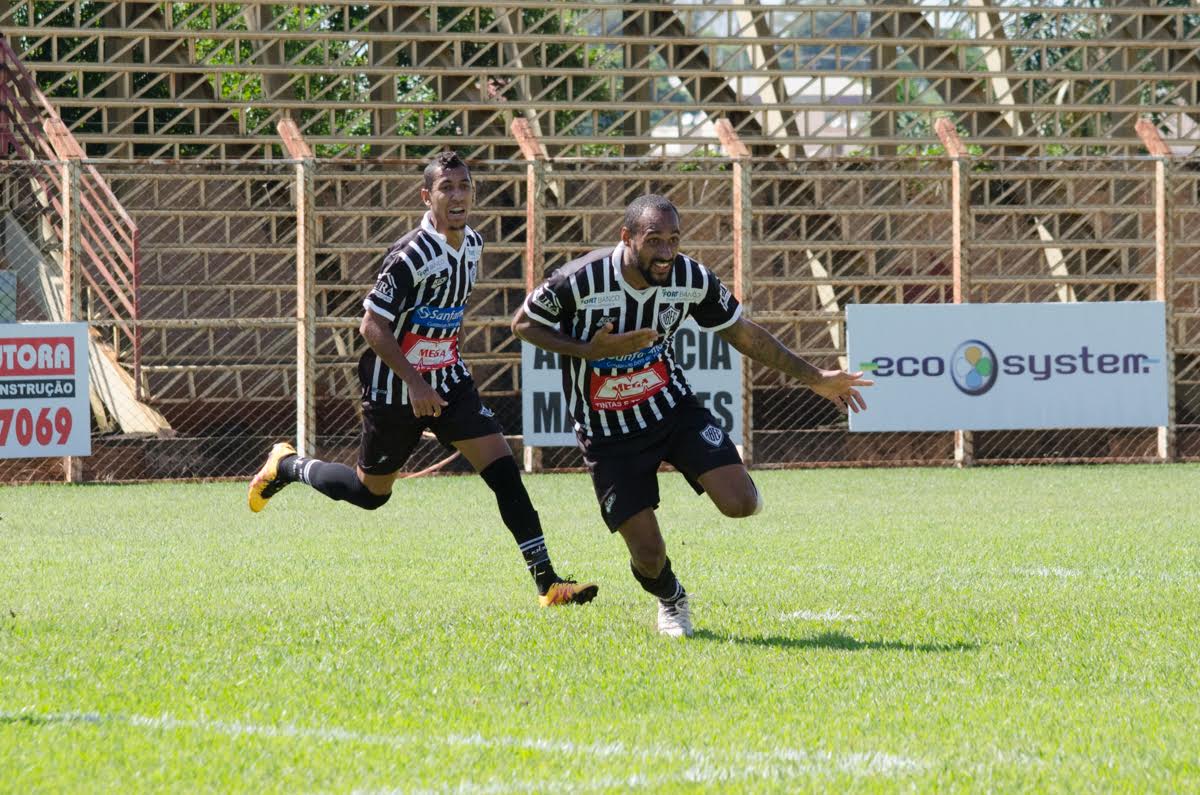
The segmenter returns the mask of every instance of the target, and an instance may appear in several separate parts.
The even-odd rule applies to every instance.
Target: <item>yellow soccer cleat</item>
[[[581,584],[571,580],[561,580],[552,584],[545,594],[539,595],[539,604],[543,607],[572,604],[584,604],[591,601],[596,595],[598,591],[598,585],[589,583]]]
[[[252,480],[249,487],[248,502],[251,511],[257,513],[264,509],[269,499],[281,490],[288,483],[279,479],[278,466],[283,459],[297,454],[296,450],[290,443],[282,442],[274,445],[265,463]]]

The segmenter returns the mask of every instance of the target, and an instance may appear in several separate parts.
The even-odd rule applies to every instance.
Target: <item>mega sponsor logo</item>
[[[0,377],[13,376],[51,376],[74,375],[74,340],[69,337],[57,337],[35,338],[0,338]]]
[[[614,357],[591,361],[590,365],[596,369],[626,369],[644,366],[662,357],[664,346],[660,343],[655,344],[632,353]]]
[[[994,387],[1000,376],[1028,379],[1037,382],[1073,375],[1116,375],[1149,374],[1162,359],[1137,352],[1096,352],[1084,344],[1076,351],[997,354],[992,346],[983,340],[972,338],[958,344],[949,356],[908,354],[880,356],[859,364],[860,369],[870,371],[875,378],[943,378],[948,375],[956,388],[964,394],[974,397],[984,395]]]
[[[668,378],[665,362],[658,361],[648,368],[623,375],[607,376],[592,373],[590,396],[592,406],[598,410],[622,410],[630,408],[648,399],[666,386]]]
[[[456,336],[442,339],[435,339],[424,337],[410,333],[406,333],[401,344],[402,351],[407,359],[419,373],[443,368],[455,364],[459,359]]]
[[[461,326],[465,311],[465,306],[449,307],[438,307],[422,305],[415,308],[413,314],[413,321],[418,325],[430,328],[449,329],[456,329]]]

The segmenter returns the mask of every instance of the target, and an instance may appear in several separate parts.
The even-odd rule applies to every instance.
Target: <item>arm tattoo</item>
[[[717,334],[740,352],[753,360],[793,377],[806,386],[816,382],[819,378],[819,368],[794,353],[768,331],[754,322],[741,318],[733,325]]]

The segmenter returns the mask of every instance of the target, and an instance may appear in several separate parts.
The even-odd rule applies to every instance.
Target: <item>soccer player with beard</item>
[[[697,493],[706,493],[725,516],[744,517],[760,512],[764,503],[737,450],[712,414],[697,401],[672,353],[673,335],[689,316],[753,360],[783,372],[836,405],[842,412],[867,408],[857,388],[873,384],[858,372],[820,369],[792,352],[764,328],[743,317],[740,303],[708,268],[679,252],[680,226],[678,211],[666,197],[645,194],[627,207],[619,245],[593,251],[561,268],[529,295],[513,320],[513,333],[534,345],[561,355],[564,391],[604,520],[611,532],[620,533],[629,550],[633,576],[643,588],[658,599],[658,631],[671,637],[690,636],[693,630],[688,596],[673,571],[655,514],[659,498],[656,470],[664,460],[680,471]],[[624,342],[632,337],[636,348],[631,354]]]
[[[394,480],[428,427],[445,446],[458,450],[494,492],[502,520],[512,534],[536,584],[541,606],[589,602],[599,588],[558,577],[550,561],[538,516],[521,481],[518,468],[493,412],[483,405],[469,371],[458,355],[458,334],[482,255],[483,240],[466,222],[475,194],[469,169],[455,152],[443,152],[426,165],[421,197],[428,209],[419,227],[397,240],[386,253],[376,284],[366,298],[360,331],[368,346],[357,367],[363,392],[363,426],[357,468],[300,456],[290,443],[277,443],[249,487],[249,509],[258,513],[286,484],[301,481],[330,498],[375,511],[389,500]]]

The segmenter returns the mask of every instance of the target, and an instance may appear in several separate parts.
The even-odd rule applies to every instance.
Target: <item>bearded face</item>
[[[679,220],[677,214],[668,210],[649,208],[643,214],[636,230],[622,229],[622,240],[633,259],[633,265],[647,285],[660,286],[670,283],[671,274],[680,244]]]

